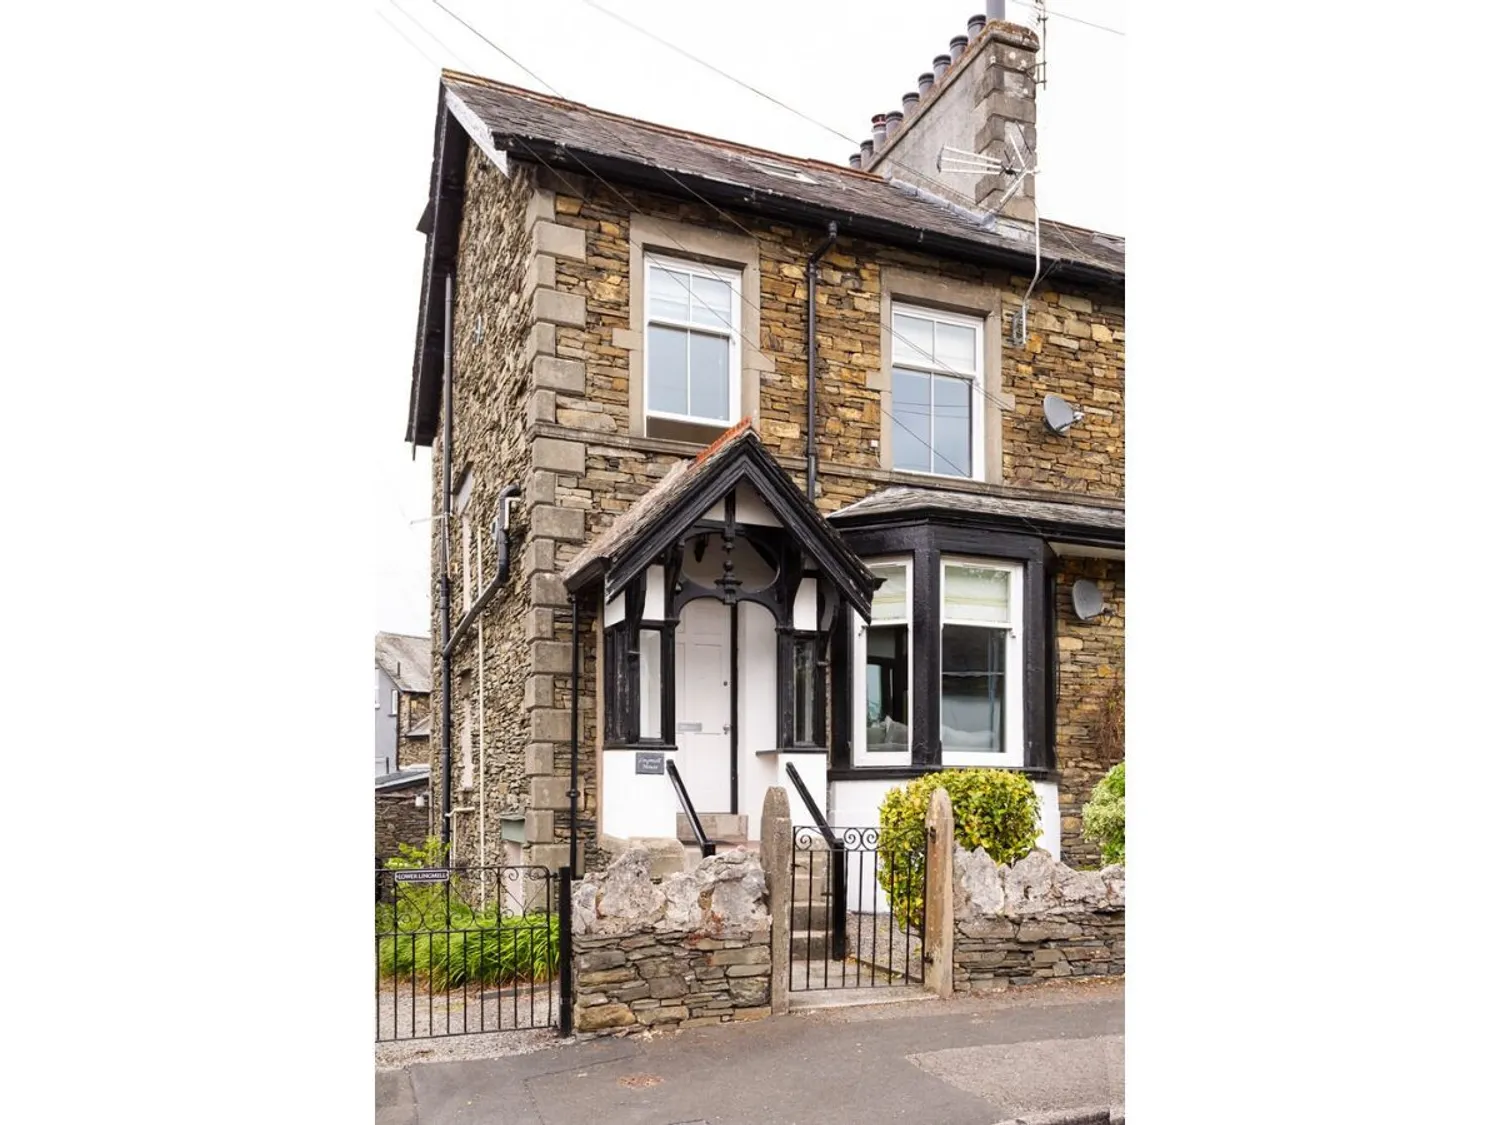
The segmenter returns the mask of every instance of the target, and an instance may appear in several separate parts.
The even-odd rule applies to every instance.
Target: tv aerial
[[[1072,584],[1071,594],[1074,611],[1079,620],[1087,622],[1102,616],[1111,617],[1115,615],[1113,609],[1105,605],[1101,591],[1094,581],[1087,579],[1078,579]]]
[[[1050,431],[1061,436],[1065,436],[1070,427],[1084,418],[1084,413],[1075,407],[1061,395],[1047,394],[1043,400],[1043,412],[1045,424]]]

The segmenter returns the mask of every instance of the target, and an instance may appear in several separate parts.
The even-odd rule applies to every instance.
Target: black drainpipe
[[[441,799],[440,838],[445,847],[451,842],[452,793],[451,788],[451,692],[449,523],[451,512],[452,433],[453,427],[452,400],[452,340],[453,278],[450,272],[445,279],[443,354],[443,425],[442,506],[440,523],[439,642],[441,669]],[[446,860],[451,865],[451,855]]]
[[[579,694],[580,662],[579,608],[576,594],[569,594],[572,630],[570,691],[571,699],[570,782],[568,792],[570,814],[569,825],[569,855],[568,866],[572,872],[578,872],[581,866],[578,854],[578,799],[580,795],[578,775],[579,755],[579,729],[580,707]]]
[[[816,444],[815,437],[816,411],[815,388],[816,362],[816,309],[817,265],[824,255],[834,246],[838,233],[837,222],[829,222],[827,239],[810,256],[807,267],[808,332],[807,353],[807,493],[809,500],[816,500]]]

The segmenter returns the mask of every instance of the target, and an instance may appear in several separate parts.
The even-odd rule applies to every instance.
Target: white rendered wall
[[[774,617],[767,608],[747,602],[739,604],[740,622],[739,697],[738,702],[739,812],[748,818],[748,839],[759,839],[760,812],[767,788],[777,783],[777,764],[774,752],[776,745],[776,638]]]
[[[622,839],[633,837],[675,837],[678,805],[670,780],[665,774],[635,774],[635,751],[602,750],[603,781],[601,796],[603,819],[602,834]],[[666,761],[672,761],[675,751],[665,751]]]

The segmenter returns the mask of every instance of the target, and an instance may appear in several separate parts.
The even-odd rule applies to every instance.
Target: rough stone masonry
[[[953,985],[956,992],[1002,988],[1062,977],[1124,974],[1125,875],[1123,866],[1113,865],[1098,871],[1076,871],[1053,859],[1045,850],[1036,849],[1013,865],[997,865],[981,847],[970,850],[955,848],[953,875],[954,917]]]
[[[574,1027],[581,1037],[635,1033],[651,1028],[676,1028],[763,1018],[770,1014],[770,923],[767,882],[758,857],[740,848],[705,859],[694,871],[669,874],[659,883],[652,882],[647,851],[634,847],[622,854],[600,875],[588,874],[573,889],[573,931],[576,998]]]

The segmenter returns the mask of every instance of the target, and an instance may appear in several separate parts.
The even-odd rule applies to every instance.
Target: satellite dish
[[[1049,394],[1044,397],[1043,406],[1044,417],[1047,427],[1055,433],[1065,435],[1070,427],[1084,417],[1083,412],[1077,409],[1067,400],[1060,395]]]
[[[1071,590],[1074,612],[1081,621],[1089,621],[1103,614],[1108,615],[1112,613],[1105,607],[1102,594],[1095,582],[1087,579],[1074,580]]]

